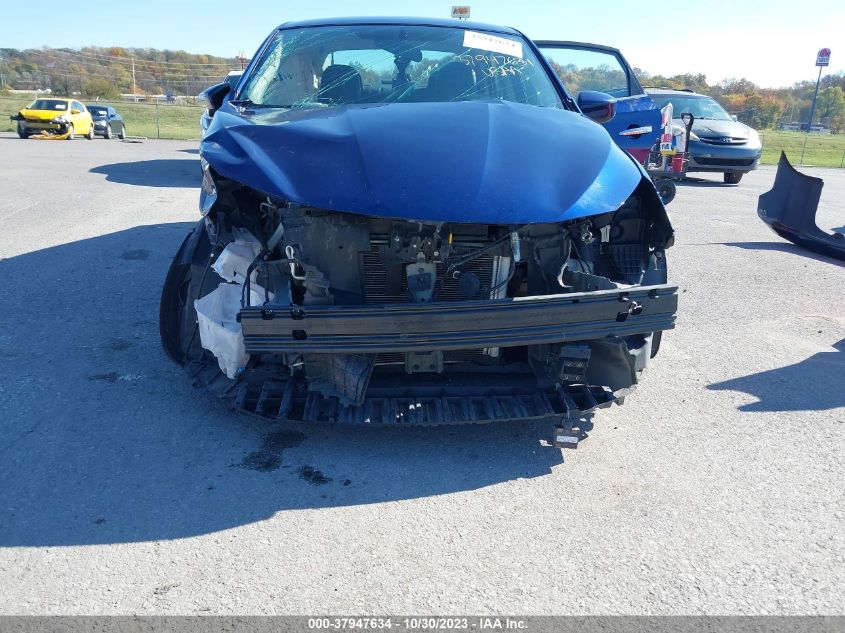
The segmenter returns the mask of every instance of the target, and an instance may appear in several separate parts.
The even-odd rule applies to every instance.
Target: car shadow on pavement
[[[738,409],[744,412],[766,412],[807,411],[830,410],[845,406],[845,338],[834,345],[835,351],[817,353],[801,362],[776,369],[764,371],[708,385],[709,390],[726,390],[744,392],[757,398],[756,402],[741,405]]]
[[[227,411],[203,390],[192,387],[189,376],[163,354],[158,335],[158,302],[161,285],[173,254],[192,225],[181,223],[144,226],[0,260],[6,291],[0,297],[0,535],[0,547],[47,546],[118,543],[193,537],[260,521],[289,510],[392,502],[478,489],[522,478],[542,477],[563,461],[560,450],[540,446],[539,439],[547,430],[536,424],[501,424],[432,428],[344,428],[310,425],[272,424]]]
[[[90,173],[104,174],[107,181],[141,186],[190,188],[200,186],[202,177],[199,161],[190,159],[155,159],[102,165],[90,169]]]
[[[721,242],[720,244],[727,246],[731,246],[747,250],[770,251],[777,251],[801,256],[809,259],[841,266],[845,266],[845,262],[823,255],[815,253],[809,250],[788,242]]]

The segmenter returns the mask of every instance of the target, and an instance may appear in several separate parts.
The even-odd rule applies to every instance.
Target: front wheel
[[[25,132],[23,127],[19,125],[18,126],[17,131],[17,135],[22,139],[27,139],[29,135]]]
[[[724,172],[724,182],[727,184],[738,184],[742,178],[743,174],[739,172]]]
[[[86,135],[86,139],[89,140],[93,140],[95,137],[95,133],[93,124],[91,124]]]
[[[659,180],[655,183],[658,193],[664,205],[669,204],[674,198],[676,194],[676,186],[674,182],[667,179]]]
[[[121,128],[121,131],[118,136],[119,139],[124,140],[127,138],[126,128],[124,124]]]
[[[106,128],[104,136],[107,140],[112,138],[113,137],[113,133],[112,128],[110,124],[108,124]]]
[[[74,140],[75,136],[75,130],[73,124],[68,124],[68,127],[67,140]]]

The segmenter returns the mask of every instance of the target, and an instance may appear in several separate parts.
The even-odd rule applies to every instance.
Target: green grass
[[[100,103],[114,106],[125,120],[128,134],[132,136],[144,136],[150,138],[157,138],[160,132],[160,139],[196,139],[200,136],[199,119],[204,109],[200,106],[166,105],[162,104],[158,105],[159,133],[156,126],[156,109],[155,104],[100,101]],[[30,103],[33,99],[24,99],[0,96],[0,131],[16,131],[16,123],[8,118]]]
[[[790,161],[793,165],[801,164],[802,150],[806,145],[802,164],[825,167],[842,167],[845,159],[845,134],[825,135],[769,130],[761,130],[760,134],[763,145],[763,151],[761,162],[765,164],[777,164],[782,150]]]

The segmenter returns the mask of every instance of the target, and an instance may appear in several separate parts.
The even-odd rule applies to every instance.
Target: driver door
[[[72,101],[70,119],[74,126],[76,133],[81,134],[86,134],[90,126],[89,119],[90,118],[84,105],[77,101]]]
[[[642,162],[661,134],[661,113],[654,101],[644,91],[626,60],[618,50],[603,46],[583,43],[541,40],[534,42],[550,64],[569,94],[575,99],[581,90],[593,90],[607,93],[617,98],[617,108],[615,117],[604,125],[617,144]]]

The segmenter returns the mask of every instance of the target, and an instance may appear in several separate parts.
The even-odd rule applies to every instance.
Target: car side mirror
[[[82,111],[77,108],[73,108],[71,111],[71,114],[80,114],[81,112]]]
[[[224,104],[226,97],[232,89],[228,82],[223,82],[206,89],[203,93],[207,106],[209,112],[209,116],[213,116],[216,111]]]
[[[731,115],[731,119],[736,122],[738,119],[737,115]]]
[[[584,115],[598,123],[606,123],[613,119],[616,113],[616,106],[617,102],[616,98],[606,93],[595,91],[582,91],[578,94],[577,101],[578,105]]]

